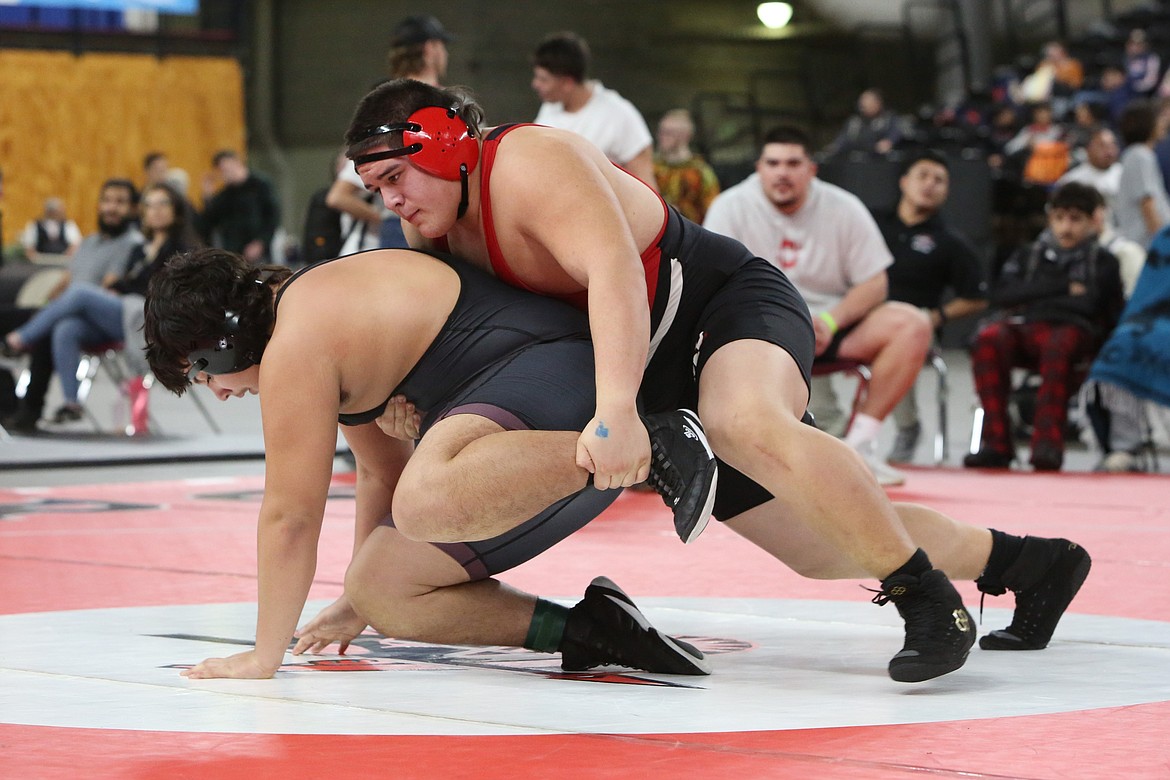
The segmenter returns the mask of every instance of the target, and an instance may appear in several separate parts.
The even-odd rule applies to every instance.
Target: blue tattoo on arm
[[[595,435],[600,438],[608,438],[609,430],[601,420],[599,422],[595,431]]]

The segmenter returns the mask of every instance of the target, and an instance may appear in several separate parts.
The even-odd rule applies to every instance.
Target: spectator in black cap
[[[446,74],[448,59],[447,43],[453,41],[453,37],[433,15],[417,15],[408,17],[397,26],[392,37],[389,64],[392,78],[411,78],[437,87]]]

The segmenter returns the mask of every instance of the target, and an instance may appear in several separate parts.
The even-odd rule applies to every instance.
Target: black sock
[[[553,653],[558,651],[564,632],[569,613],[569,608],[543,599],[538,598],[523,647],[540,652]]]
[[[885,579],[889,579],[896,576],[912,576],[917,577],[931,570],[933,567],[925,551],[919,548],[906,563],[888,575]]]
[[[989,529],[992,536],[992,547],[986,567],[976,582],[980,590],[991,595],[999,595],[1007,591],[1002,582],[1002,577],[1005,571],[1016,561],[1024,546],[1024,538],[999,531],[995,529]]]

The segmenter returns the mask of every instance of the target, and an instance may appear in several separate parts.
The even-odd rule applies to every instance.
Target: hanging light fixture
[[[793,15],[793,6],[787,2],[765,2],[758,5],[757,10],[757,15],[762,24],[769,29],[779,29],[788,25]]]

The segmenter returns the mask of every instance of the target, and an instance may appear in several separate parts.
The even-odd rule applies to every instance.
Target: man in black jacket
[[[211,161],[223,186],[215,192],[215,175],[209,174],[203,179],[204,210],[200,217],[200,231],[209,244],[240,254],[253,264],[272,262],[271,247],[273,236],[280,223],[280,210],[272,185],[267,179],[251,171],[233,150],[220,150]]]
[[[1081,380],[1079,367],[1093,356],[1118,319],[1124,302],[1118,260],[1098,244],[1093,214],[1105,204],[1099,192],[1086,184],[1069,183],[1056,190],[1048,204],[1048,229],[1032,244],[1019,249],[1005,264],[990,297],[993,306],[999,309],[1001,316],[978,331],[972,351],[973,372],[984,413],[981,448],[964,459],[967,467],[1007,468],[1014,458],[1007,407],[1013,367],[1036,368],[1040,377],[1032,439],[1031,465],[1038,471],[1059,471],[1063,460],[1063,433],[1069,397]]]

